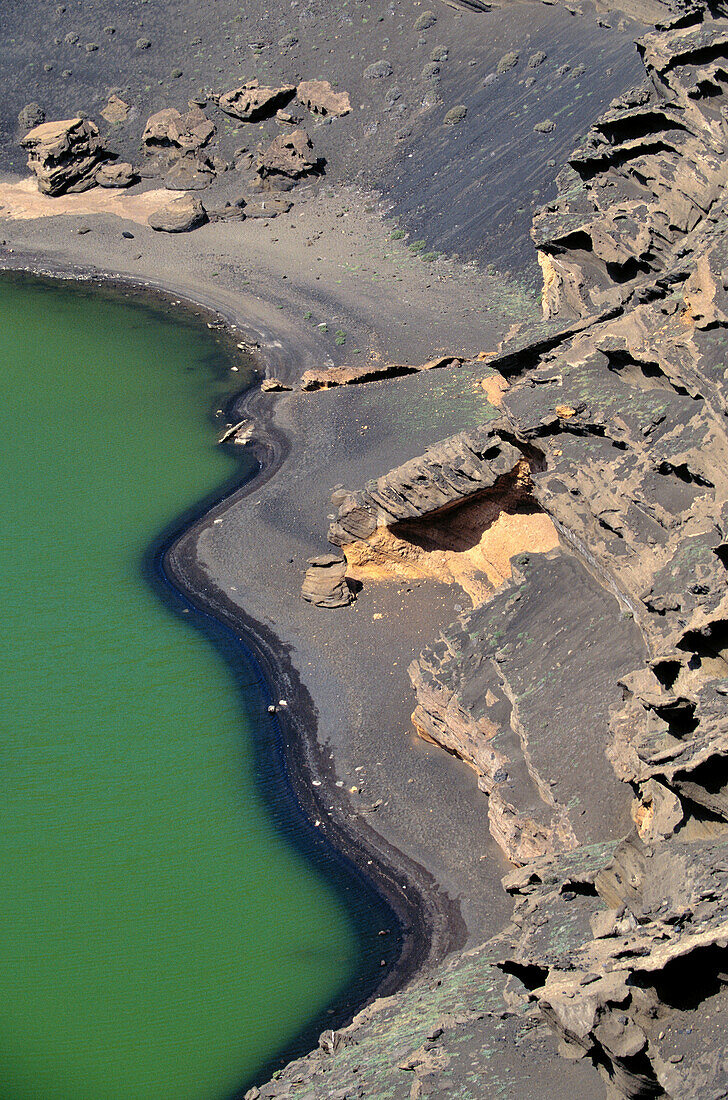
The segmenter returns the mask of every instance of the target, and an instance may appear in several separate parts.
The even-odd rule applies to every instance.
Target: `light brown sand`
[[[59,215],[86,215],[108,213],[145,225],[149,215],[174,198],[179,197],[180,193],[161,188],[131,195],[123,190],[95,187],[83,193],[50,197],[42,194],[38,189],[37,181],[31,176],[15,182],[0,182],[0,217],[16,220],[28,220]]]

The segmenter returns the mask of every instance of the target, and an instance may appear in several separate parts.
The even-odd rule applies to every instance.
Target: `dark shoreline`
[[[259,669],[270,699],[295,699],[295,715],[282,707],[277,714],[282,751],[278,776],[311,834],[315,818],[320,820],[315,839],[325,839],[335,860],[387,903],[402,929],[402,948],[397,960],[373,986],[362,1001],[310,1026],[270,1065],[255,1076],[264,1081],[274,1069],[315,1046],[317,1035],[328,1026],[343,1027],[372,1000],[393,994],[424,969],[434,965],[465,942],[466,930],[457,904],[444,894],[428,871],[382,839],[361,815],[354,815],[344,801],[344,792],[336,787],[334,771],[326,747],[318,742],[316,706],[275,633],[231,602],[197,562],[195,550],[199,535],[231,505],[251,494],[276,475],[291,453],[291,442],[283,432],[275,429],[261,407],[260,391],[253,385],[230,401],[229,415],[253,420],[256,432],[250,447],[260,469],[243,484],[228,485],[220,495],[195,504],[158,538],[148,553],[146,573],[154,561],[158,570],[157,587],[164,581],[199,613],[233,634],[247,662]],[[246,332],[244,320],[209,303],[192,300],[186,293],[156,283],[122,278],[91,270],[76,271],[23,255],[11,264],[4,260],[0,271],[93,286],[166,307],[173,306],[198,323],[206,322],[218,330],[232,352]],[[264,354],[254,353],[262,369],[269,365]]]

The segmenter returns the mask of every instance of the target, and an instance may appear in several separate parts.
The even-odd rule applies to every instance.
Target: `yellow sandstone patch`
[[[550,518],[542,512],[501,512],[493,519],[491,503],[458,509],[453,521],[450,544],[460,543],[463,548],[438,547],[439,532],[431,528],[432,539],[420,538],[416,541],[385,526],[379,527],[368,540],[354,542],[343,547],[348,566],[347,577],[364,582],[392,582],[430,579],[443,583],[460,585],[476,606],[484,602],[511,576],[510,558],[521,552],[547,552],[558,546],[558,535]]]
[[[496,407],[500,407],[504,396],[508,389],[508,384],[505,378],[495,371],[492,374],[482,380],[481,386],[484,391],[489,402]]]
[[[161,188],[133,195],[121,190],[95,187],[86,192],[52,197],[41,194],[34,177],[15,182],[0,183],[0,217],[18,220],[28,220],[55,215],[75,215],[80,216],[103,213],[113,214],[121,218],[146,225],[149,215],[171,200],[180,196],[180,192]]]

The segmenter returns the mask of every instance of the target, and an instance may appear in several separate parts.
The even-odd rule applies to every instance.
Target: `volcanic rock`
[[[420,14],[413,25],[415,31],[421,32],[430,28],[435,25],[437,18],[434,12],[430,10],[426,10]]]
[[[503,74],[517,65],[519,58],[519,53],[516,51],[510,51],[503,55],[499,61],[497,67],[497,73]]]
[[[366,79],[375,80],[381,79],[389,76],[393,73],[393,68],[389,61],[383,59],[369,65],[364,71],[363,75]]]
[[[260,87],[258,80],[253,80],[217,97],[217,104],[222,111],[231,116],[246,121],[256,121],[274,114],[277,109],[288,103],[296,91],[295,85],[285,85],[277,87]]]
[[[210,200],[206,199],[205,208],[209,221],[213,222],[218,221],[243,220],[247,215],[247,206],[246,199],[239,195],[236,199]]]
[[[245,208],[245,213],[247,218],[256,219],[264,219],[273,218],[281,214],[287,213],[291,209],[293,205],[292,201],[279,195],[270,195],[264,199],[248,201]]]
[[[28,152],[28,166],[36,176],[41,192],[48,195],[56,195],[87,190],[95,184],[95,173],[101,161],[108,155],[103,148],[96,125],[88,119],[78,117],[70,120],[46,122],[32,129],[23,139],[21,144]]]
[[[128,117],[130,110],[129,104],[124,101],[117,94],[112,94],[109,98],[107,105],[101,112],[101,116],[107,121],[112,124],[118,124],[124,122]]]
[[[142,138],[142,143],[148,153],[164,149],[178,155],[197,152],[206,146],[215,134],[215,126],[199,107],[193,107],[183,116],[178,110],[171,108],[164,109],[149,117]]]
[[[341,117],[349,113],[351,108],[348,92],[335,93],[329,82],[313,80],[301,82],[297,89],[297,98],[310,112]]]
[[[355,600],[355,593],[346,580],[347,561],[332,554],[326,554],[309,559],[309,566],[304,579],[301,592],[303,599],[324,608],[335,608],[347,606]]]
[[[40,125],[45,121],[45,112],[37,103],[33,102],[25,105],[18,114],[18,127],[23,134]]]
[[[169,189],[183,191],[204,189],[212,180],[215,173],[207,157],[191,154],[178,157],[172,164],[164,179],[165,186]]]
[[[305,371],[301,378],[301,389],[308,391],[332,388],[336,386],[358,384],[379,380],[383,378],[392,378],[434,369],[459,365],[462,361],[459,357],[449,356],[442,356],[420,365],[413,365],[389,363],[385,364],[377,363],[353,367],[344,366],[325,368],[313,368]]]
[[[287,134],[279,134],[258,158],[258,172],[261,177],[279,176],[295,179],[317,170],[318,162],[313,153],[313,146],[305,130],[299,129]]]
[[[467,107],[464,105],[457,105],[449,110],[444,117],[444,123],[447,125],[456,125],[463,121],[467,114]]]
[[[133,184],[138,179],[130,162],[110,162],[103,163],[97,170],[95,176],[95,182],[100,186],[106,188],[124,188]]]
[[[185,195],[170,202],[149,216],[148,223],[154,230],[173,233],[190,231],[205,223],[208,219],[206,211],[199,199]]]
[[[264,379],[261,385],[261,390],[264,392],[273,392],[290,391],[292,387],[286,384],[276,377]]]

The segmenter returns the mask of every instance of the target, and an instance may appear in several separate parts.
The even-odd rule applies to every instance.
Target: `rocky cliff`
[[[569,1063],[587,1060],[601,1072],[611,1097],[715,1098],[728,1096],[727,974],[728,684],[728,453],[725,349],[728,336],[728,20],[696,8],[672,13],[639,44],[646,80],[604,112],[558,177],[559,196],[535,216],[533,234],[544,279],[544,324],[517,333],[488,364],[505,380],[499,419],[445,441],[354,493],[343,494],[329,536],[365,584],[420,564],[410,547],[431,548],[457,536],[458,515],[473,509],[479,540],[504,515],[520,512],[545,517],[560,537],[552,547],[516,545],[506,574],[465,586],[475,604],[411,664],[416,732],[466,760],[477,773],[495,839],[518,869],[503,882],[515,900],[513,925],[499,941],[451,961],[445,984],[477,970],[488,1007],[462,997],[472,1014],[408,1039],[423,1042],[385,1076],[397,1096],[402,1072],[416,1075],[410,1096],[445,1094],[449,1068],[470,1042],[497,1049],[494,1021],[506,1018],[512,1044],[530,1043],[547,1023]],[[391,1005],[361,1018],[339,1041],[360,1045],[357,1061]],[[557,1097],[571,1086],[568,1068],[557,1086],[545,1057],[538,1090]],[[476,1070],[481,1096],[494,1086],[491,1061]],[[341,1095],[369,1095],[364,1066],[356,1090]]]

